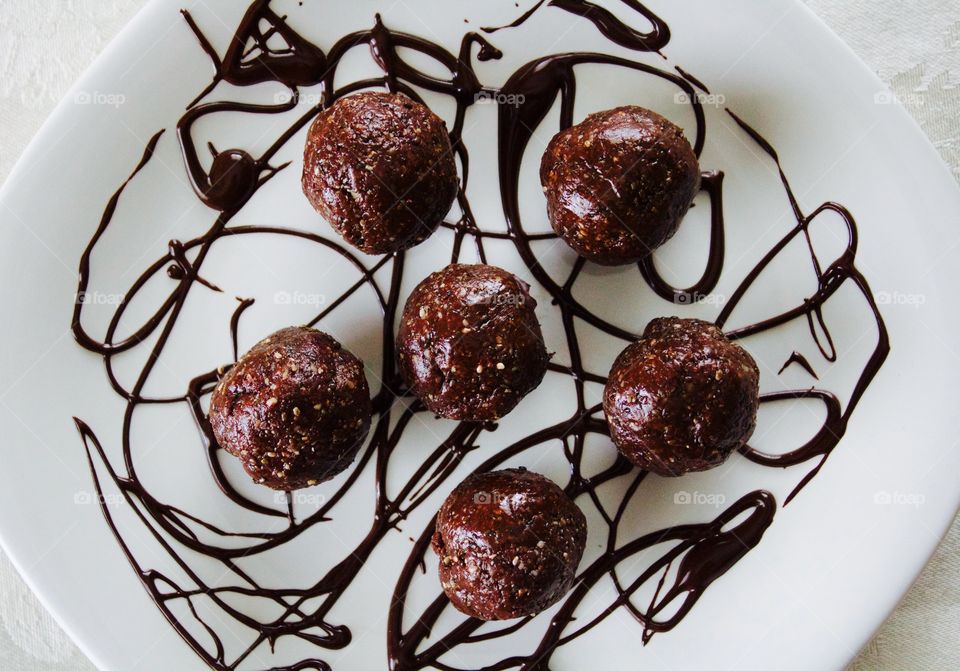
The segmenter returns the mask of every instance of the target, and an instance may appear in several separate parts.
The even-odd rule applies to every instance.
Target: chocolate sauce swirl
[[[485,27],[481,29],[487,33],[494,33],[505,28],[515,28],[524,24],[543,6],[554,7],[588,20],[611,42],[631,50],[659,52],[670,40],[670,30],[666,23],[646,7],[635,0],[619,0],[626,6],[649,21],[651,30],[644,32],[639,32],[619,19],[611,12],[605,8],[587,0],[540,0],[529,9],[508,25],[497,27]]]
[[[484,669],[546,670],[560,649],[623,608],[637,620],[640,641],[675,628],[707,589],[761,541],[778,508],[771,493],[751,491],[710,521],[667,528],[634,538],[625,519],[646,476],[618,456],[597,473],[586,439],[608,434],[601,407],[587,403],[586,384],[603,384],[604,374],[585,368],[577,329],[585,324],[628,342],[636,335],[599,316],[575,298],[572,290],[586,263],[577,260],[564,280],[555,280],[540,263],[533,244],[556,236],[526,231],[519,207],[519,166],[532,136],[559,98],[561,128],[572,125],[578,65],[589,64],[628,69],[668,82],[687,94],[696,122],[692,143],[699,157],[706,138],[705,114],[694,91],[707,89],[695,76],[604,53],[548,54],[521,67],[499,88],[482,83],[473,62],[502,58],[501,52],[482,35],[466,32],[456,54],[425,38],[390,30],[377,15],[370,28],[343,36],[326,51],[306,40],[264,0],[251,3],[222,59],[188,11],[182,16],[214,68],[213,79],[176,122],[176,138],[195,197],[214,214],[209,230],[191,239],[174,241],[132,284],[98,338],[84,326],[84,302],[78,301],[71,319],[78,345],[102,357],[110,388],[125,404],[118,448],[110,449],[87,422],[75,417],[97,492],[115,488],[181,576],[146,565],[101,495],[101,508],[109,528],[154,603],[201,660],[217,671],[251,668],[256,652],[292,638],[316,649],[311,656],[271,668],[275,671],[330,670],[325,651],[345,650],[353,641],[349,625],[331,614],[375,550],[434,495],[450,489],[465,458],[480,449],[494,425],[450,424],[448,435],[417,456],[423,461],[403,483],[387,487],[391,463],[409,426],[426,410],[405,395],[395,366],[394,333],[405,270],[405,253],[386,255],[368,267],[350,248],[316,233],[271,225],[244,225],[233,221],[263,186],[289,166],[270,163],[282,148],[323,109],[346,94],[378,87],[420,98],[419,89],[450,98],[457,105],[449,133],[461,167],[460,218],[443,226],[453,232],[451,260],[459,259],[464,241],[474,245],[479,259],[486,260],[485,241],[508,241],[540,287],[550,295],[563,323],[570,364],[550,364],[551,375],[572,380],[577,400],[573,413],[490,454],[475,470],[492,470],[546,443],[561,443],[569,471],[566,493],[598,511],[606,538],[602,554],[582,568],[576,586],[552,615],[535,649],[503,651],[504,657]],[[180,396],[151,396],[144,392],[192,291],[223,291],[200,274],[209,252],[221,239],[259,235],[281,236],[334,253],[360,277],[308,321],[316,326],[363,289],[381,312],[381,369],[370,373],[382,383],[374,396],[375,420],[369,442],[341,482],[315,510],[302,517],[289,492],[284,505],[272,507],[250,499],[229,481],[204,411],[204,400],[239,353],[237,330],[256,299],[239,297],[228,324],[232,349],[193,378]],[[772,468],[815,462],[790,497],[814,476],[840,441],[852,412],[890,350],[886,330],[866,280],[856,267],[856,223],[844,206],[828,202],[805,215],[781,168],[779,172],[797,222],[738,286],[716,321],[723,327],[766,268],[792,239],[806,239],[818,289],[801,303],[763,321],[727,331],[740,340],[802,318],[822,355],[829,363],[839,358],[822,307],[843,286],[854,286],[876,318],[879,340],[845,407],[830,391],[815,388],[765,394],[763,403],[810,399],[826,405],[826,419],[815,436],[800,447],[775,455],[744,447],[745,457]],[[233,531],[160,499],[140,478],[132,425],[139,410],[157,404],[180,406],[194,418],[212,482],[227,500],[252,517],[273,522],[267,531]],[[534,617],[479,631],[482,623],[453,613],[441,591],[421,613],[411,613],[407,598],[418,571],[426,571],[432,522],[422,530],[398,573],[392,597],[369,607],[378,614],[388,607],[387,665],[395,671],[457,668],[444,657],[462,647],[481,645],[525,629]],[[240,560],[284,546],[320,524],[335,522],[338,505],[360,482],[375,489],[374,512],[362,538],[329,570],[306,587],[268,587],[243,568]],[[482,230],[466,197],[471,159],[462,135],[468,110],[483,95],[515,94],[520,105],[498,107],[498,169],[506,233]],[[510,25],[517,29],[547,5],[590,21],[611,44],[642,53],[660,53],[670,40],[668,25],[636,0],[620,0],[647,28],[639,31],[597,4],[573,0],[542,0]],[[260,155],[245,147],[218,148],[195,138],[198,121],[216,114],[279,115],[298,110],[301,87],[321,85],[321,101],[304,112]],[[724,268],[723,172],[708,171],[701,182],[711,204],[710,253],[699,280],[689,287],[673,287],[658,272],[655,257],[639,264],[638,274],[658,296],[674,303],[694,303],[717,286]],[[88,292],[95,251],[111,225],[127,188],[150,163],[161,141],[173,137],[161,130],[150,139],[139,162],[110,199],[79,263],[78,294]],[[809,226],[826,211],[839,214],[849,231],[846,250],[823,268],[810,240]],[[206,100],[221,81],[239,87],[272,82],[290,89],[290,100],[272,105]],[[161,276],[174,284],[157,309],[124,337],[118,336],[131,304],[151,280]],[[366,50],[381,75],[337,87],[338,64],[356,49]],[[609,576],[618,595],[601,613],[587,620],[576,613],[591,587]],[[150,351],[129,387],[116,372],[116,357],[137,347]],[[254,633],[239,653],[229,653],[221,621],[232,620]],[[420,53],[447,71],[444,77],[422,71],[403,58],[403,49]],[[735,123],[780,167],[775,149],[756,131],[734,115]],[[636,578],[624,579],[623,564],[651,550],[653,558]],[[198,566],[212,562],[233,582],[210,584]],[[600,487],[617,484],[618,499],[612,507],[602,500]],[[441,619],[459,618],[447,634],[432,636]],[[641,588],[653,585],[653,597],[641,605],[636,600]],[[202,615],[199,600],[216,609],[217,618]]]

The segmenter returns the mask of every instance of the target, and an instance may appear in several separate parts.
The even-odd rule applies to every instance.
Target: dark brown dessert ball
[[[688,472],[705,470],[719,465],[733,452],[745,444],[754,431],[759,401],[759,369],[750,354],[726,337],[716,325],[700,320],[671,317],[655,319],[648,324],[641,339],[627,347],[614,362],[604,392],[603,404],[612,440],[622,454],[639,467],[663,476],[677,476]]]
[[[510,412],[524,396],[537,387],[544,377],[549,359],[535,312],[536,301],[528,294],[529,286],[507,271],[490,265],[453,264],[430,275],[417,286],[408,299],[402,315],[397,340],[400,371],[409,389],[435,414],[450,419],[473,421],[495,420]]]
[[[306,327],[290,327],[279,331],[255,345],[224,376],[212,394],[209,419],[216,440],[224,450],[240,459],[246,472],[257,482],[277,490],[290,490],[314,485],[334,477],[350,465],[367,435],[371,420],[371,402],[362,362],[327,334]]]
[[[558,485],[543,476],[520,468],[471,475],[451,493],[438,512],[432,546],[440,559],[439,574],[442,588],[454,606],[467,615],[484,620],[502,620],[536,614],[556,603],[571,589],[586,544],[587,526],[583,513]]]
[[[458,175],[448,133],[443,121],[426,107],[401,94],[366,92],[342,98],[318,116],[309,130],[304,156],[302,183],[303,191],[313,206],[348,243],[369,254],[389,253],[415,246],[434,232],[448,212],[458,192]]]
[[[542,159],[540,175],[547,200],[548,215],[553,228],[580,256],[602,265],[620,265],[638,262],[673,236],[699,189],[700,173],[697,158],[681,129],[663,117],[642,107],[626,106],[589,115],[582,123],[560,132],[551,141]]]

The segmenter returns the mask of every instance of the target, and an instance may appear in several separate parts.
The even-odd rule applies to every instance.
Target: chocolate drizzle
[[[858,238],[855,219],[846,207],[836,202],[824,203],[808,214],[804,213],[783,170],[778,154],[769,142],[733,112],[728,110],[731,117],[775,162],[797,224],[787,232],[745,277],[721,312],[717,320],[718,325],[724,326],[742,297],[775,258],[792,240],[801,237],[809,250],[818,285],[815,293],[799,304],[760,322],[728,331],[728,337],[740,339],[766,331],[799,318],[805,319],[812,337],[824,359],[834,363],[839,356],[823,313],[824,303],[842,287],[851,286],[862,296],[874,317],[878,333],[877,342],[851,393],[845,409],[841,409],[840,400],[829,391],[814,389],[762,394],[761,404],[789,400],[819,399],[826,406],[827,416],[821,429],[803,445],[787,453],[773,455],[761,452],[749,446],[743,447],[742,454],[756,463],[773,466],[788,466],[819,458],[815,466],[800,482],[785,500],[786,505],[817,474],[846,431],[848,421],[870,383],[878,372],[890,350],[889,336],[875,299],[865,278],[855,265]],[[847,238],[845,248],[838,258],[824,268],[814,250],[810,228],[818,217],[829,212],[838,215],[846,228]]]
[[[647,643],[654,633],[669,631],[679,623],[713,581],[720,577],[757,544],[773,520],[777,504],[770,493],[760,490],[745,495],[714,520],[704,524],[677,526],[643,536],[617,547],[617,529],[624,511],[643,477],[642,473],[635,478],[614,517],[606,519],[610,531],[606,552],[582,571],[574,588],[551,619],[537,648],[531,654],[507,657],[500,662],[485,667],[480,671],[497,671],[516,668],[522,671],[546,671],[557,649],[593,629],[619,608],[626,608],[642,626],[642,642]],[[412,556],[402,571],[390,612],[389,639],[391,669],[415,670],[431,668],[455,669],[448,664],[440,665],[440,657],[459,646],[477,644],[512,634],[533,619],[528,617],[485,633],[476,633],[484,622],[468,618],[446,635],[435,638],[429,646],[417,652],[430,636],[440,616],[449,605],[444,595],[439,596],[409,630],[396,637],[396,632],[402,631],[403,598],[418,567]],[[574,615],[590,589],[607,575],[612,578],[617,590],[617,599],[591,619],[581,622]],[[629,584],[624,584],[617,573],[620,563],[662,544],[665,552]],[[651,602],[641,609],[630,598],[651,580],[658,580]],[[426,552],[433,529],[431,525],[417,542],[413,553]],[[665,583],[674,563],[680,564],[668,587]],[[745,513],[745,519],[727,530],[727,525]],[[672,610],[673,615],[660,618],[661,613]]]
[[[608,434],[601,407],[587,403],[586,384],[603,384],[605,375],[584,368],[577,329],[581,322],[628,342],[636,335],[602,318],[575,298],[572,290],[585,264],[575,261],[566,280],[555,281],[539,262],[533,244],[556,236],[525,231],[519,208],[519,166],[531,138],[559,97],[561,128],[573,124],[577,65],[596,64],[626,68],[669,82],[687,94],[697,123],[692,142],[699,156],[705,144],[706,118],[693,89],[706,89],[694,76],[603,53],[569,53],[545,56],[522,66],[499,89],[482,84],[472,62],[501,58],[501,53],[480,34],[466,33],[456,54],[426,39],[389,30],[378,15],[369,29],[343,36],[325,52],[299,35],[265,0],[256,0],[248,9],[222,60],[188,11],[182,14],[214,67],[214,79],[178,119],[176,137],[195,196],[216,215],[208,231],[190,240],[176,241],[134,281],[98,339],[83,326],[83,301],[78,301],[71,320],[77,343],[102,357],[111,388],[125,402],[118,461],[85,421],[75,419],[98,493],[114,487],[185,580],[145,565],[101,495],[101,508],[111,531],[155,604],[206,665],[222,671],[251,667],[256,652],[288,638],[311,644],[318,652],[274,671],[330,670],[321,651],[345,649],[351,642],[351,629],[331,616],[376,548],[433,495],[452,488],[458,468],[496,426],[454,424],[403,484],[387,488],[389,465],[409,425],[425,411],[419,403],[395,401],[404,396],[396,369],[393,340],[406,254],[386,255],[369,267],[350,249],[317,233],[269,225],[241,225],[232,221],[262,186],[288,166],[270,161],[319,112],[340,97],[367,88],[385,88],[419,98],[418,89],[450,97],[457,105],[449,133],[461,167],[460,218],[443,226],[453,232],[452,260],[457,260],[468,237],[483,261],[485,240],[508,241],[560,314],[569,351],[569,365],[551,363],[551,375],[572,379],[577,394],[574,412],[490,455],[475,470],[491,470],[545,443],[559,443],[570,469],[566,492],[598,512],[607,535],[603,553],[583,568],[576,587],[550,619],[534,650],[516,650],[485,669],[546,670],[555,652],[623,608],[638,619],[642,640],[675,627],[708,587],[758,544],[778,508],[771,494],[761,490],[746,494],[712,521],[669,528],[633,538],[624,520],[645,477],[619,456],[599,472],[592,472],[587,437]],[[229,322],[232,350],[192,379],[182,395],[154,398],[143,392],[193,287],[221,291],[199,275],[205,259],[218,240],[245,235],[283,236],[333,252],[361,276],[308,322],[316,326],[363,288],[382,312],[382,369],[370,372],[382,383],[374,398],[375,420],[368,446],[323,503],[301,518],[290,493],[282,506],[271,507],[251,500],[229,482],[207,422],[203,401],[239,351],[237,330],[255,298],[239,298]],[[805,216],[780,170],[797,223],[736,288],[716,321],[723,326],[772,259],[794,238],[805,238],[818,282],[817,291],[800,304],[761,322],[727,331],[740,340],[801,318],[828,363],[839,358],[821,307],[848,282],[858,290],[876,318],[880,339],[845,408],[829,390],[810,389],[765,394],[763,402],[820,400],[828,409],[822,428],[805,445],[782,454],[766,454],[747,446],[743,455],[762,465],[780,467],[818,460],[790,496],[794,496],[821,467],[842,436],[851,413],[890,349],[886,331],[865,278],[856,268],[856,224],[843,205],[828,202]],[[132,426],[136,412],[153,404],[182,405],[195,421],[212,480],[229,502],[281,530],[245,532],[228,530],[157,498],[138,475]],[[481,623],[447,612],[445,619],[460,617],[447,635],[432,637],[448,605],[441,592],[409,625],[407,598],[415,577],[426,568],[432,522],[421,532],[401,569],[389,607],[387,650],[391,670],[456,669],[444,657],[450,650],[506,637],[526,627],[532,617],[480,632]],[[338,505],[360,481],[376,490],[374,513],[363,538],[328,571],[307,587],[267,587],[242,568],[239,560],[286,545],[315,526],[335,520]],[[482,231],[467,200],[469,154],[462,137],[467,110],[483,95],[517,94],[518,106],[499,106],[498,170],[507,232]],[[218,149],[208,142],[209,168],[193,136],[197,120],[223,112],[253,115],[293,113],[300,103],[300,87],[321,85],[321,101],[295,118],[287,130],[259,157],[244,148]],[[711,249],[700,279],[690,288],[673,287],[658,274],[653,257],[639,266],[639,274],[658,296],[676,303],[694,303],[716,288],[724,268],[723,173],[705,172],[702,185],[711,202]],[[588,19],[613,44],[640,52],[659,52],[670,39],[667,25],[636,0],[620,0],[653,27],[643,34],[589,1],[553,0],[546,4]],[[152,137],[137,165],[110,200],[80,260],[78,294],[88,292],[93,254],[112,222],[127,187],[150,162],[165,132]],[[846,251],[823,268],[810,242],[809,225],[826,210],[840,215],[850,233]],[[205,100],[221,80],[240,87],[272,81],[290,89],[289,101],[271,105]],[[156,311],[124,338],[117,335],[130,303],[148,282],[161,275],[174,284]],[[367,49],[383,75],[335,87],[338,64],[356,48]],[[578,620],[577,611],[589,589],[607,576],[613,580],[618,595],[598,616]],[[129,389],[114,372],[115,356],[140,346],[149,347],[149,354]],[[218,622],[226,618],[254,632],[239,653],[229,654]],[[401,49],[418,52],[446,69],[448,78],[425,73],[403,59]],[[636,578],[623,578],[624,563],[651,549],[655,558]],[[212,562],[235,582],[212,586],[195,567]],[[778,155],[762,136],[734,115],[735,122],[779,165]],[[600,486],[617,483],[618,497],[612,506],[601,497]],[[640,606],[636,601],[643,586],[653,586],[653,595]],[[219,617],[203,616],[196,604],[202,599]],[[512,26],[528,21],[545,2],[539,2]],[[369,467],[376,474],[372,485],[363,475]],[[280,611],[268,617],[249,614]]]
[[[506,28],[516,28],[527,22],[542,6],[555,7],[590,21],[610,42],[635,51],[658,52],[670,41],[670,30],[666,23],[646,7],[635,0],[620,0],[620,2],[649,21],[651,26],[649,32],[641,33],[619,19],[611,12],[603,7],[587,0],[540,0],[510,24],[498,27],[483,27],[483,31],[490,34]]]
[[[778,371],[778,375],[783,373],[790,365],[797,364],[815,379],[819,379],[812,365],[804,355],[794,350]]]

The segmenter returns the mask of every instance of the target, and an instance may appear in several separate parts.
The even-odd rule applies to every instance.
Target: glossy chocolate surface
[[[224,375],[212,393],[208,420],[218,444],[241,461],[246,471],[256,482],[278,490],[291,490],[314,485],[332,478],[350,466],[369,432],[372,414],[368,384],[364,376],[362,362],[328,334],[302,327],[290,327],[277,332],[256,344]]]
[[[707,470],[724,462],[732,452],[744,446],[754,431],[759,403],[759,368],[751,356],[737,344],[729,341],[715,324],[696,319],[656,318],[648,324],[641,339],[627,347],[613,363],[604,392],[604,408],[613,440],[622,454],[638,467],[665,476],[678,476],[688,472]]]
[[[369,254],[381,254],[399,251],[420,243],[436,230],[456,198],[458,187],[457,169],[448,133],[443,121],[425,106],[404,95],[379,92],[361,92],[342,98],[320,114],[310,127],[304,153],[302,188],[311,204],[348,243]]]
[[[542,475],[523,469],[504,469],[470,476],[453,490],[439,510],[431,545],[439,560],[439,578],[445,593],[455,607],[464,614],[484,620],[502,620],[534,615],[552,606],[570,590],[586,543],[587,525],[584,515],[560,487]]]
[[[426,277],[412,292],[401,315],[397,341],[397,349],[400,372],[412,393],[437,415],[451,419],[471,421],[493,421],[506,415],[529,393],[539,385],[546,373],[549,358],[535,311],[536,302],[530,295],[528,286],[509,272],[487,264],[453,264]]]
[[[681,129],[657,113],[637,106],[626,106],[589,115],[583,122],[560,132],[551,140],[541,162],[540,177],[547,199],[548,216],[555,232],[580,255],[601,265],[623,265],[642,261],[674,235],[700,187],[700,170],[696,156]]]

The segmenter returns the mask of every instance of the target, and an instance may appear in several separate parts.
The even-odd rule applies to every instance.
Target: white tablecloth
[[[805,0],[903,99],[960,181],[960,8],[955,0]],[[5,46],[0,52],[0,180],[4,180],[23,149],[72,82],[146,1],[143,0],[3,0],[0,10],[0,38]],[[926,671],[960,669],[960,523],[955,523],[949,535],[900,606],[852,666],[850,671]],[[29,592],[5,557],[0,554],[0,664],[2,671],[85,671],[94,669]]]

